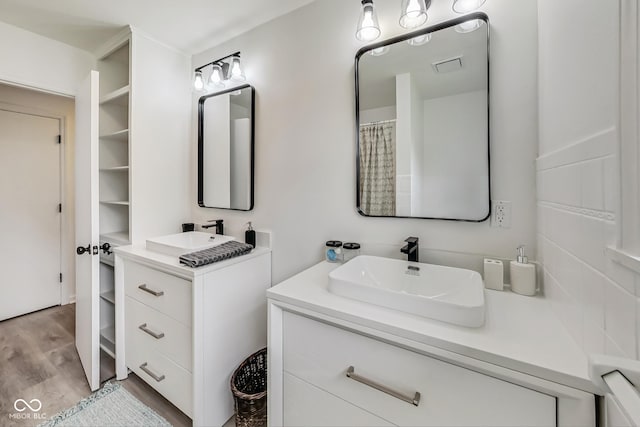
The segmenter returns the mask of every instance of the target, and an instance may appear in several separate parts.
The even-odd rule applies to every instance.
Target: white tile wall
[[[608,258],[605,253],[605,247],[616,242],[615,208],[617,201],[616,158],[612,155],[608,138],[597,135],[592,138],[538,158],[538,237],[539,259],[543,267],[543,288],[546,296],[576,342],[588,353],[606,353],[623,357],[640,358],[640,276]]]

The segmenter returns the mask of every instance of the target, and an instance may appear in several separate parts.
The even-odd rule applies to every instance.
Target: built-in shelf
[[[100,334],[100,348],[106,353],[115,359],[115,326],[110,326],[105,328],[101,329]]]
[[[115,292],[113,291],[107,291],[109,292],[104,292],[100,294],[100,297],[105,300],[113,304],[115,304]]]
[[[100,235],[100,241],[110,241],[117,244],[122,245],[129,245],[129,235],[128,231],[120,231],[118,232],[106,233]]]
[[[101,139],[112,140],[127,141],[128,139],[129,133],[129,129],[124,129],[118,131],[101,135],[100,136]]]
[[[129,206],[129,202],[127,201],[100,201],[100,203],[109,205],[122,206]]]
[[[106,94],[100,98],[100,104],[102,105],[110,103],[120,105],[126,105],[128,102],[128,98],[130,87],[127,85],[123,87]]]
[[[115,267],[114,261],[111,259],[101,256],[100,258],[100,262],[103,264],[107,265],[111,267]]]
[[[100,168],[100,171],[107,172],[112,172],[127,171],[129,170],[129,166],[116,166],[118,167]]]

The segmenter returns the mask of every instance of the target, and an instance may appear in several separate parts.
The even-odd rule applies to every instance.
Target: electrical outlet
[[[511,222],[512,206],[510,201],[493,201],[492,218],[492,226],[500,228],[511,228]]]

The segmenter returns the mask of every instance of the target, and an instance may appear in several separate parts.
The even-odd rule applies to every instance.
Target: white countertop
[[[574,341],[551,309],[549,302],[542,297],[528,297],[505,291],[485,290],[486,304],[485,325],[479,328],[470,328],[457,326],[334,295],[328,291],[328,273],[340,265],[322,262],[266,291],[268,298],[318,312],[336,318],[446,350],[546,380],[592,393],[597,391],[589,378],[587,357]]]
[[[116,255],[125,258],[131,259],[135,261],[158,269],[162,271],[188,279],[208,273],[259,256],[269,253],[272,250],[262,247],[256,247],[248,254],[236,257],[226,260],[206,265],[201,267],[193,268],[180,264],[179,257],[171,256],[148,250],[145,245],[130,245],[128,246],[120,246],[113,249]]]

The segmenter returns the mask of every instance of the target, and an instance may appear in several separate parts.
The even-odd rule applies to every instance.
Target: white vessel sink
[[[163,236],[147,239],[145,247],[149,250],[172,256],[180,256],[189,253],[213,247],[235,239],[231,236],[217,235],[203,232],[193,231]]]
[[[470,270],[371,256],[360,255],[329,273],[329,291],[338,295],[397,310],[462,326],[477,327],[484,325],[485,302],[483,281],[479,273]]]

